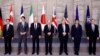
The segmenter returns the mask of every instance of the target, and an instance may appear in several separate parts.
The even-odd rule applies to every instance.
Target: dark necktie
[[[7,32],[9,28],[9,25],[7,25]]]

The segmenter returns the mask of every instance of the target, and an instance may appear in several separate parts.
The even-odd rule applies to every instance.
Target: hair
[[[67,19],[62,18],[61,22],[62,21],[64,20],[65,21]]]
[[[25,16],[22,16],[21,19],[24,18],[25,20]]]
[[[6,19],[7,22],[7,20],[10,21],[10,19]]]
[[[78,20],[74,19],[76,20],[74,21],[80,21]]]
[[[94,20],[95,19],[91,19],[90,21]]]

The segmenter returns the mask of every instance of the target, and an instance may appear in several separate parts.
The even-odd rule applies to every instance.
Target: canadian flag
[[[11,3],[10,10],[10,14],[9,18],[10,20],[10,24],[14,25],[13,24],[13,20],[14,20],[12,8],[12,4]]]
[[[41,20],[42,32],[44,29],[45,24],[46,26],[46,20],[45,13],[44,4],[42,7],[42,11]]]

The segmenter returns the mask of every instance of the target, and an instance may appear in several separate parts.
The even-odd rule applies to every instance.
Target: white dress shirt
[[[63,26],[63,30],[65,33],[66,29],[65,24],[61,25]]]
[[[48,29],[50,30],[51,29],[51,25],[48,25]]]
[[[9,25],[8,23],[6,29],[8,30],[9,29]]]
[[[26,22],[22,22],[23,27],[24,27],[25,23]]]
[[[92,25],[92,29],[94,32],[95,28],[95,25],[93,23]]]

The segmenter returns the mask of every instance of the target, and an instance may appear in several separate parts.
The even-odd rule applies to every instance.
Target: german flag
[[[3,26],[3,22],[2,18],[1,7],[0,10],[0,36],[2,36]]]

